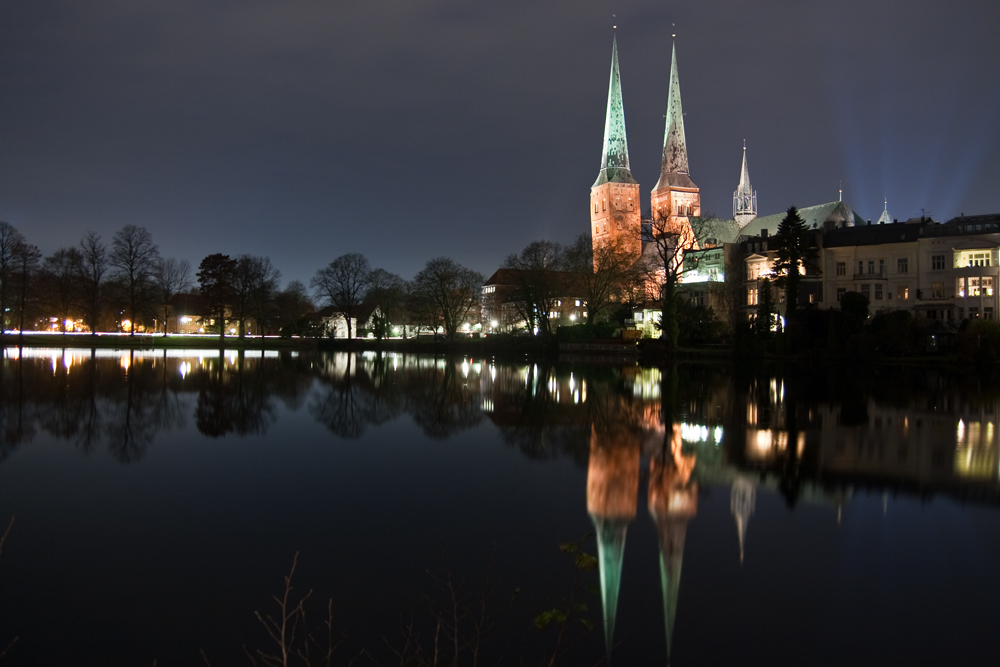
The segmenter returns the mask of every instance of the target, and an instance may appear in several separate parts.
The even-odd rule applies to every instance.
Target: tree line
[[[198,303],[187,311],[197,311],[202,331],[224,335],[324,334],[317,312],[317,303],[345,316],[350,335],[356,335],[353,322],[364,304],[378,304],[371,326],[377,337],[390,335],[394,326],[441,331],[452,338],[472,316],[477,322],[482,275],[445,257],[431,259],[411,282],[382,268],[373,268],[362,254],[348,252],[315,273],[309,288],[297,279],[280,288],[281,274],[268,257],[214,253],[203,258],[195,271],[187,260],[162,256],[148,229],[127,224],[107,242],[96,232],[86,232],[77,245],[61,248],[46,257],[13,226],[0,220],[0,311],[3,331],[58,330],[64,332],[82,327],[92,333],[114,331],[168,334],[168,320],[175,315],[179,299],[194,298]]]

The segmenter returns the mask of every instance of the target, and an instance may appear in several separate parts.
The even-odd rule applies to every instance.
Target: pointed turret
[[[894,218],[888,213],[887,208],[887,198],[884,202],[884,210],[879,219],[878,220],[877,224],[894,224]]]
[[[595,252],[600,244],[615,243],[625,248],[638,259],[641,253],[641,225],[639,195],[639,185],[630,172],[623,106],[616,37],[613,41],[611,73],[609,86],[601,166],[599,174],[591,189],[591,235]]]
[[[615,183],[636,183],[630,171],[618,59],[616,37],[613,40],[612,61],[608,97],[601,168],[599,175],[592,188],[608,182]]]
[[[756,194],[752,189],[750,182],[748,169],[745,143],[744,143],[741,175],[737,190],[734,192],[733,205],[733,214],[735,219],[741,228],[754,219],[757,215],[757,205]]]

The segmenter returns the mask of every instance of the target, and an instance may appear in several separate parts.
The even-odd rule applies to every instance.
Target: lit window
[[[944,282],[933,282],[932,285],[932,298],[939,299],[944,298]]]
[[[897,299],[905,300],[909,298],[908,293],[908,286],[899,286],[897,289]]]

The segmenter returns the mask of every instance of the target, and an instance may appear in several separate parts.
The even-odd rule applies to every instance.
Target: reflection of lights
[[[120,359],[120,366],[127,372],[130,366],[130,361],[129,356],[123,355]]]
[[[569,381],[569,388],[571,393],[575,391],[575,381],[574,376],[571,372],[571,375]]]
[[[957,442],[962,443],[965,439],[965,426],[964,421],[960,419],[957,426]]]
[[[488,398],[484,398],[482,402],[482,411],[487,412],[493,412],[493,404],[492,400]]]
[[[468,361],[464,360],[463,359],[462,368],[463,377],[468,379],[469,371],[470,367]]]
[[[491,364],[490,371],[491,380],[495,381],[496,375],[496,369],[495,365]]]
[[[180,364],[179,369],[180,374],[183,380],[186,376],[191,370],[191,363],[185,361]]]
[[[722,426],[716,426],[713,433],[714,439],[715,444],[717,445],[721,444],[723,434],[723,430]]]

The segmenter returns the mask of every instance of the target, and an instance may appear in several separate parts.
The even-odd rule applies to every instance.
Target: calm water
[[[298,552],[293,598],[311,590],[304,623],[324,646],[327,600],[331,602],[336,664],[402,664],[394,652],[432,652],[437,631],[440,664],[451,664],[457,608],[460,665],[471,664],[478,619],[484,619],[479,664],[541,664],[588,665],[606,662],[609,644],[615,664],[740,665],[996,664],[995,630],[1000,619],[999,382],[973,373],[900,369],[791,370],[736,374],[724,367],[688,365],[664,369],[580,362],[493,364],[488,360],[401,355],[196,352],[146,353],[7,349],[0,376],[0,524],[17,517],[0,554],[0,649],[16,636],[5,665],[200,665],[202,649],[214,665],[249,664],[243,652],[273,649],[254,612],[278,613],[273,599]],[[539,631],[533,621],[554,609],[570,616]]]

